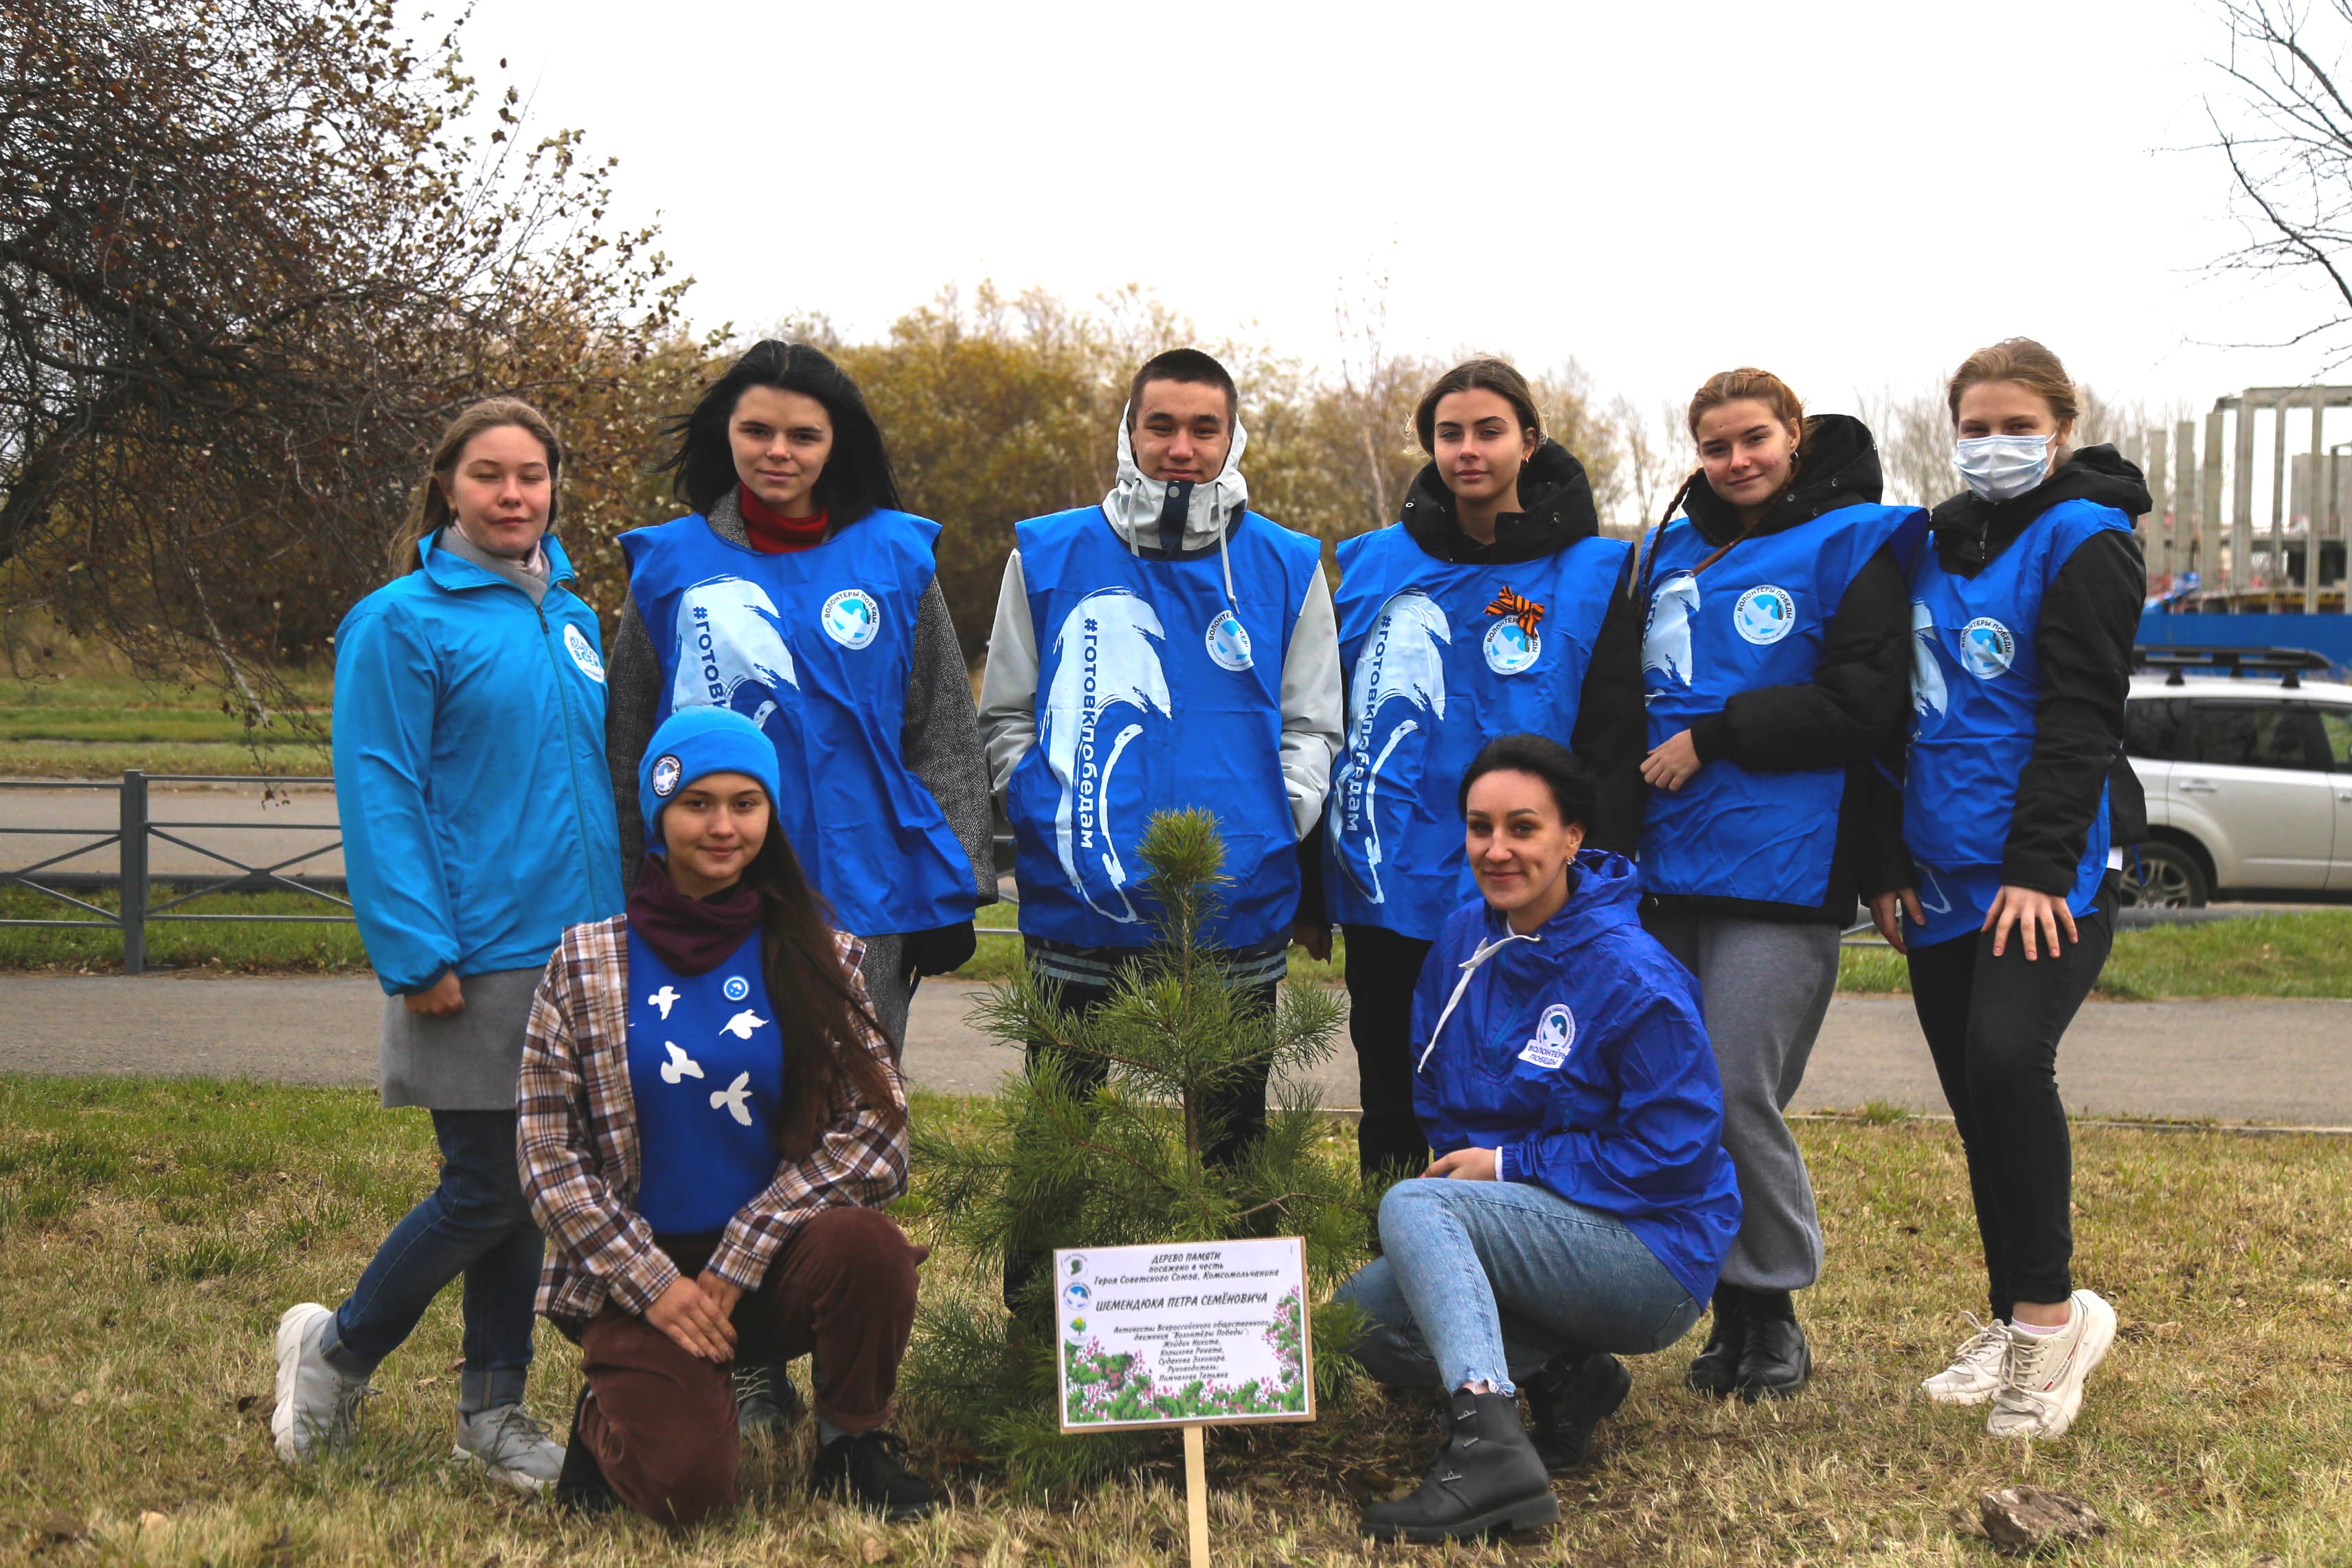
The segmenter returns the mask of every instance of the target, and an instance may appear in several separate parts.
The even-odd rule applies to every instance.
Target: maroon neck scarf
[[[667,966],[682,976],[698,976],[712,970],[734,952],[760,925],[763,904],[757,890],[742,880],[706,899],[695,899],[677,889],[663,858],[648,853],[625,906],[630,929],[644,939]]]

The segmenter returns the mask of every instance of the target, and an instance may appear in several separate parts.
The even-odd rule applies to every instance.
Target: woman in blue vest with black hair
[[[1870,894],[1876,925],[1908,960],[1914,1002],[1966,1150],[1993,1316],[1922,1389],[1938,1404],[1992,1404],[1987,1429],[1995,1436],[2050,1439],[2064,1434],[2079,1411],[2084,1381],[2113,1345],[2117,1318],[2105,1299],[2072,1282],[2071,1145],[2053,1068],[2060,1038],[2099,976],[2114,936],[2112,852],[2143,835],[2146,806],[2122,747],[2131,656],[2147,581],[2132,520],[2152,505],[2141,473],[2110,446],[2069,447],[2081,400],[2056,355],[2032,340],[2013,339],[1973,353],[1950,381],[1948,397],[1967,490],[1938,507],[1912,583],[1915,725],[1906,764],[1901,854]]]
[[[1645,925],[1698,977],[1724,1096],[1724,1143],[1738,1172],[1744,1218],[1715,1293],[1711,1337],[1686,1374],[1693,1389],[1717,1396],[1787,1397],[1808,1381],[1811,1360],[1791,1296],[1818,1278],[1823,1248],[1810,1176],[1782,1114],[1796,1092],[1836,983],[1841,931],[1856,914],[1873,757],[1900,732],[1906,704],[1907,569],[1927,522],[1919,508],[1880,506],[1881,466],[1869,431],[1849,416],[1806,417],[1795,392],[1769,372],[1746,368],[1712,376],[1694,397],[1686,417],[1700,461],[1653,538],[1641,580],[1649,612],[1643,654],[1651,750],[1641,769],[1651,789],[1640,845]]]
[[[1483,746],[1502,734],[1543,733],[1570,745],[1600,776],[1591,847],[1631,852],[1639,831],[1644,740],[1640,669],[1641,605],[1627,591],[1632,546],[1601,537],[1590,484],[1580,461],[1544,433],[1531,387],[1507,361],[1481,357],[1454,366],[1427,389],[1415,412],[1415,432],[1430,461],[1412,483],[1398,522],[1339,544],[1340,584],[1335,594],[1340,659],[1349,691],[1347,743],[1335,767],[1324,826],[1326,910],[1345,928],[1349,1023],[1360,1079],[1360,1155],[1364,1171],[1418,1172],[1428,1150],[1415,1110],[1408,1038],[1412,998],[1424,958],[1446,915],[1475,891],[1455,800],[1456,781]]]

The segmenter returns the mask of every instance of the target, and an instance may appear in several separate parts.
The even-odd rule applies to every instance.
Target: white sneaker
[[[1968,1314],[1977,1332],[1958,1347],[1948,1368],[1924,1380],[1920,1386],[1927,1398],[1940,1405],[1974,1406],[1989,1401],[2000,1387],[2010,1340],[2008,1325],[1997,1319],[1986,1323]]]
[[[2061,1333],[2034,1335],[2011,1325],[2001,1384],[1986,1430],[1995,1437],[2053,1439],[2066,1433],[2079,1412],[2086,1377],[2105,1357],[2114,1342],[2118,1322],[2112,1306],[2093,1291],[2077,1289],[2071,1297],[2072,1317]]]
[[[276,1400],[269,1426],[277,1453],[285,1463],[300,1463],[347,1439],[355,1427],[358,1406],[368,1392],[367,1379],[349,1381],[324,1358],[323,1339],[333,1314],[321,1304],[303,1301],[281,1315],[276,1333]]]
[[[550,1428],[519,1404],[493,1407],[472,1415],[459,1413],[452,1458],[479,1465],[490,1478],[527,1491],[542,1491],[553,1486],[562,1471],[565,1449],[551,1439]]]

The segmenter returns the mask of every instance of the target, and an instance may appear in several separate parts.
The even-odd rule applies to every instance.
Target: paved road
[[[287,1082],[373,1083],[381,994],[368,978],[0,977],[0,1071],[248,1075]],[[2068,1107],[2084,1113],[2352,1126],[2352,1000],[2231,1000],[2088,1004],[2061,1051],[2061,1079]],[[1931,1113],[1945,1109],[1907,999],[1840,998],[1833,1003],[1797,1108],[1845,1110],[1876,1100]],[[1019,1060],[1016,1052],[985,1040],[962,1021],[976,987],[932,980],[917,997],[907,1061],[913,1082],[943,1092],[987,1092]],[[1353,1060],[1340,1057],[1316,1075],[1329,1105],[1354,1104]]]
[[[314,786],[282,789],[265,800],[262,787],[184,788],[152,786],[149,792],[150,821],[187,843],[219,852],[242,863],[265,866],[295,860],[287,873],[341,876],[341,843],[332,789]],[[116,789],[0,789],[0,868],[34,864],[118,829],[121,802]],[[151,834],[149,851],[151,873],[229,873],[232,868],[197,850]],[[120,870],[116,847],[110,843],[77,853],[51,870],[113,875]],[[28,828],[78,830],[71,834],[15,832]],[[232,827],[187,827],[173,823],[236,824]]]

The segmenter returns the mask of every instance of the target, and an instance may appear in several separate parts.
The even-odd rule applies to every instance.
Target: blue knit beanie
[[[638,771],[638,799],[647,851],[659,855],[667,851],[657,825],[662,808],[684,788],[710,774],[735,771],[759,781],[774,812],[779,794],[779,765],[773,744],[749,718],[729,708],[699,706],[678,710],[657,728],[646,748]]]

